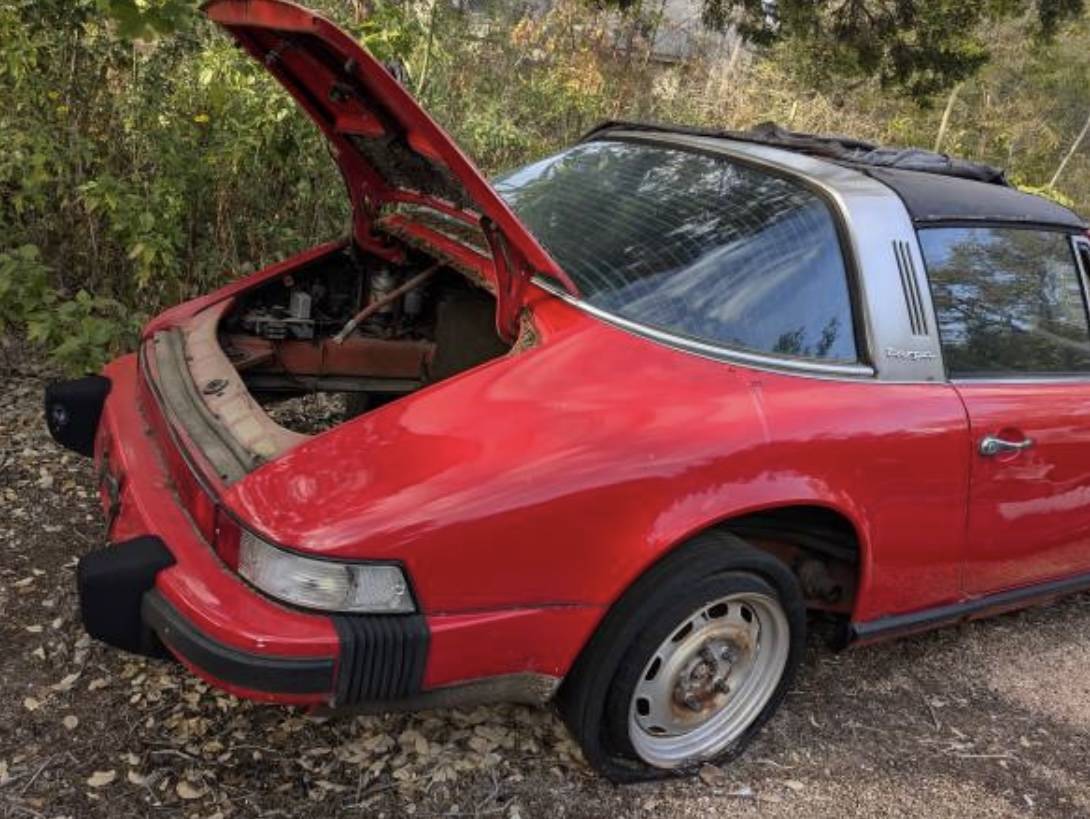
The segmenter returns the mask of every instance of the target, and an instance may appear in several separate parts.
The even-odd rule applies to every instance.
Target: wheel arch
[[[873,551],[868,523],[860,510],[822,499],[800,498],[740,508],[693,524],[669,539],[669,545],[656,551],[654,557],[618,591],[614,603],[622,597],[645,573],[705,531],[724,531],[737,535],[752,545],[776,556],[790,566],[799,556],[824,554],[843,564],[850,564],[851,596],[832,610],[852,617],[869,586],[873,567]],[[814,600],[812,608],[829,609],[828,605],[815,605],[820,601]],[[794,548],[788,551],[781,547],[785,544]]]
[[[619,712],[607,703],[616,675],[623,672],[622,660],[656,615],[669,608],[667,601],[713,579],[748,575],[774,590],[793,625],[790,630],[793,660],[788,663],[780,696],[798,668],[805,642],[806,624],[805,610],[796,579],[780,560],[731,533],[711,526],[661,556],[636,577],[605,612],[576,657],[556,694],[557,706],[582,747],[589,762],[617,782],[665,776],[683,769],[639,773],[624,761],[626,748],[621,741],[619,756],[609,752],[609,744],[616,745],[618,733],[605,727]],[[736,755],[776,706],[755,721],[730,752]]]
[[[803,546],[798,533],[787,529],[818,522],[850,539],[854,560],[841,562],[850,564],[851,585],[846,599],[836,606],[820,605],[815,597],[808,598],[807,603],[811,608],[830,611],[851,621],[869,585],[871,575],[872,553],[867,527],[861,516],[839,505],[815,499],[798,499],[742,508],[698,523],[669,539],[666,547],[655,550],[652,558],[644,564],[618,588],[609,603],[602,608],[602,616],[586,636],[576,658],[586,648],[611,613],[641,580],[680,552],[703,533],[718,531],[736,535],[751,545],[774,556],[786,565],[804,587],[812,584],[811,577],[804,585],[798,575],[799,565],[791,566],[793,554],[780,548],[782,542],[801,548],[804,553],[813,554],[822,544],[811,542]],[[820,538],[828,545],[828,538]],[[820,582],[822,577],[812,578]]]

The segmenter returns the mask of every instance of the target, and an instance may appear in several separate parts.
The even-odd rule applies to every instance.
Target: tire
[[[722,763],[738,756],[780,705],[797,672],[805,647],[806,609],[795,577],[781,561],[724,532],[711,531],[701,534],[660,561],[636,581],[607,614],[566,677],[556,700],[561,713],[590,765],[615,782],[630,782],[691,774],[703,763]]]

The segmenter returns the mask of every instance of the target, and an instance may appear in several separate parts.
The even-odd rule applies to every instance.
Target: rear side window
[[[977,227],[923,229],[919,234],[932,291],[947,371],[952,375],[1045,374],[1090,372],[1090,329],[1080,275],[1069,235],[1051,231],[1009,228]]]
[[[501,178],[495,186],[519,217],[573,280],[587,303],[641,324],[691,338],[766,353],[849,362],[858,360],[845,265],[833,216],[824,200],[798,183],[720,157],[639,144],[602,141],[577,146]]]

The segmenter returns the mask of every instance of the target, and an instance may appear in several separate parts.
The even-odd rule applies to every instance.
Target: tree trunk
[[[1087,119],[1079,134],[1063,158],[1059,166],[1048,184],[1048,188],[1054,188],[1071,158],[1076,152],[1090,130],[1090,115],[1089,113]]]
[[[637,0],[631,10],[631,16],[628,28],[625,49],[624,65],[626,73],[630,69],[634,52],[635,40],[639,26],[642,21],[643,7],[643,0]]]
[[[933,150],[937,153],[940,151],[943,142],[948,128],[953,109],[962,86],[962,83],[958,83],[951,90],[940,124],[939,130],[937,134]]]
[[[653,22],[648,41],[642,70],[646,71],[654,52],[655,45],[661,24],[665,16],[665,11],[668,0],[661,0],[659,8]]]
[[[427,36],[425,51],[423,56],[419,79],[416,86],[415,95],[418,99],[422,97],[426,82],[428,78],[428,72],[434,44],[435,30],[439,0],[432,0],[429,12]]]

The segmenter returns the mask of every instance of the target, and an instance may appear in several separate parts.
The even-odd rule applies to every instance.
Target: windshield
[[[577,286],[583,299],[591,305],[642,324],[689,337],[768,353],[855,362],[857,353],[846,273],[835,223],[825,201],[802,185],[719,156],[618,141],[597,141],[576,146],[499,178],[494,187]]]

